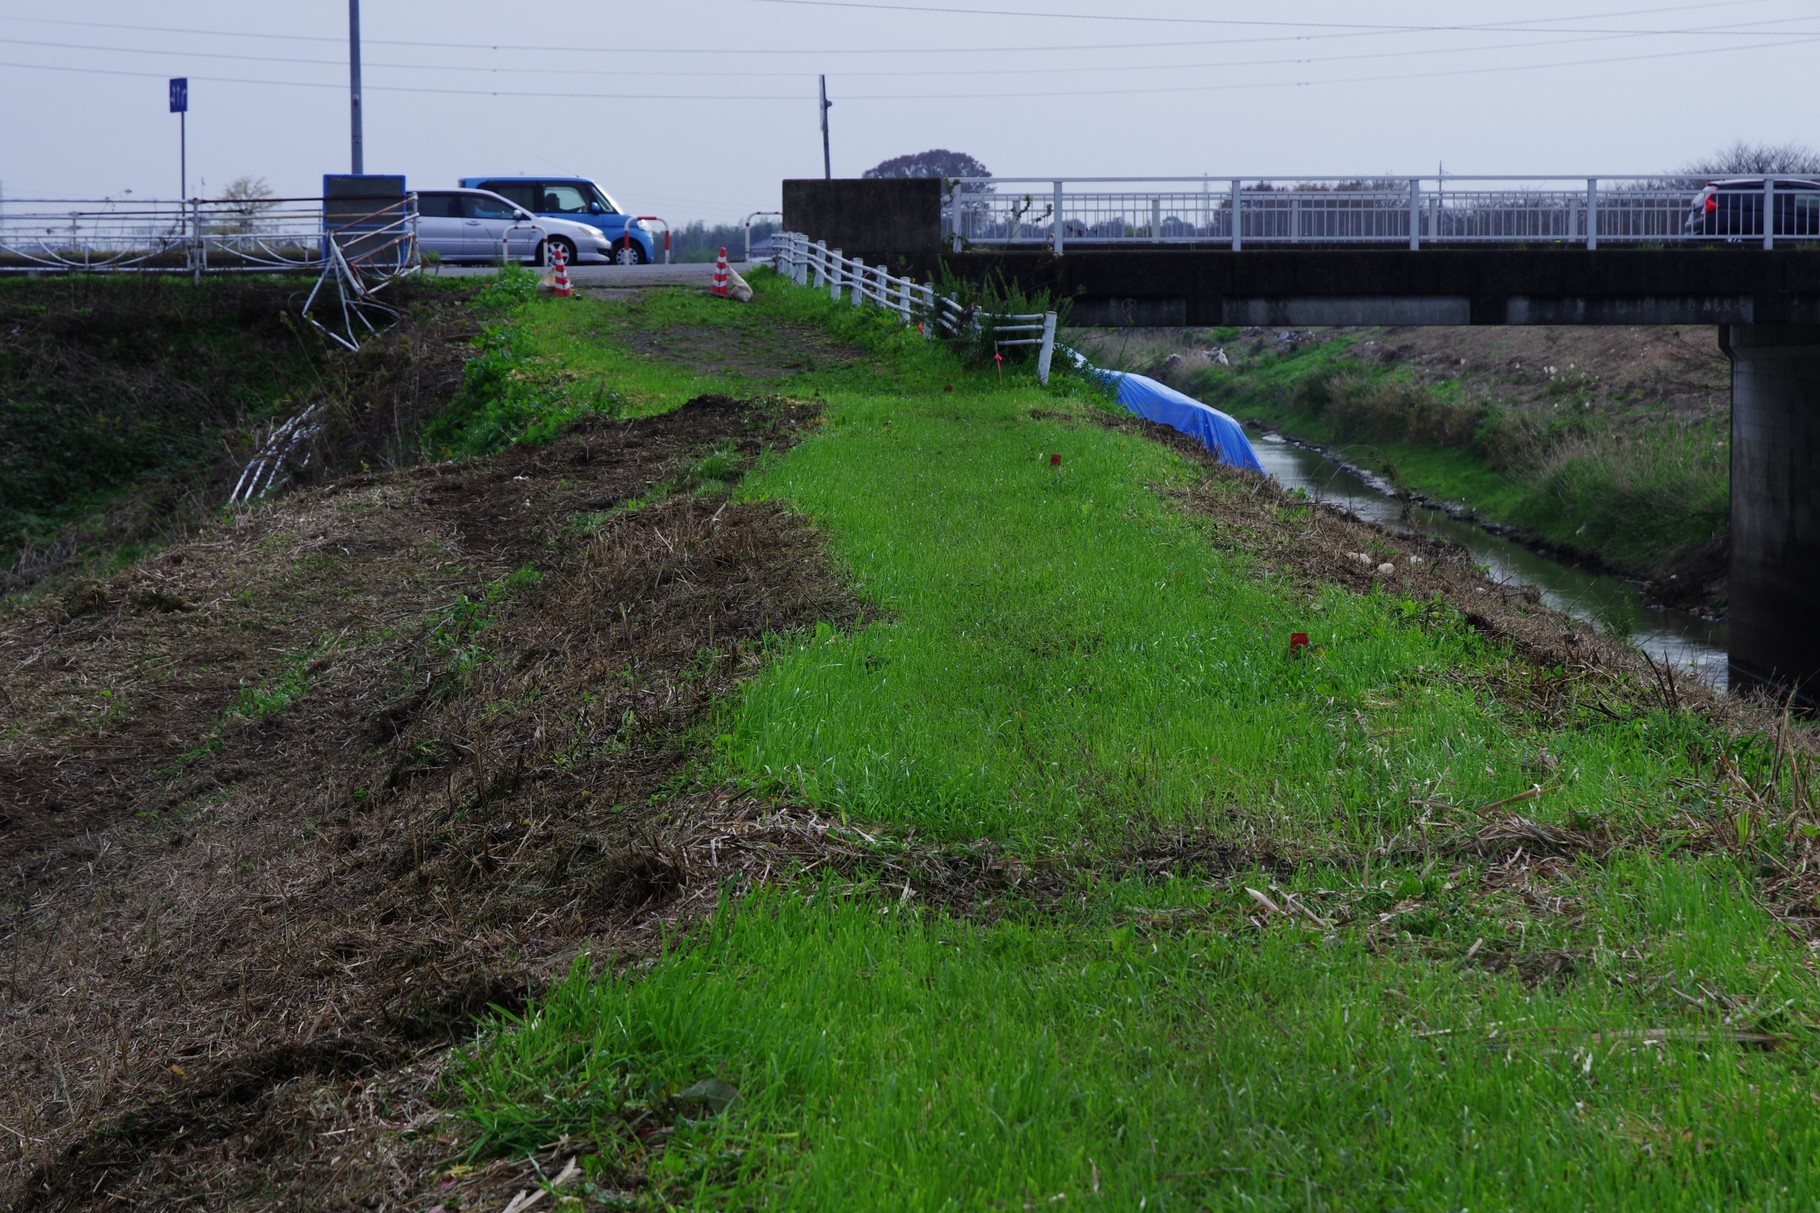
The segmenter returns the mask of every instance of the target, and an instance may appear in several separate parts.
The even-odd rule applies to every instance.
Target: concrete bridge
[[[1178,214],[1173,229],[1152,195],[1149,224],[1134,223],[1130,203],[1119,220],[1077,218],[1059,188],[1049,194],[1042,224],[1013,221],[981,225],[985,238],[965,236],[964,191],[941,181],[810,181],[784,182],[785,226],[873,263],[928,278],[942,265],[965,280],[999,276],[1071,301],[1070,322],[1086,326],[1537,325],[1714,325],[1732,365],[1730,662],[1733,685],[1768,687],[1820,706],[1820,245],[1777,235],[1775,217],[1787,215],[1771,197],[1758,205],[1771,222],[1712,236],[1684,227],[1697,184],[1675,183],[1617,225],[1591,185],[1586,204],[1500,202],[1531,228],[1447,238],[1462,222],[1420,196],[1353,191],[1339,211],[1368,217],[1338,220],[1329,195],[1312,230],[1256,221],[1239,182],[1190,221]],[[1006,205],[1026,211],[1038,195],[1031,191]]]

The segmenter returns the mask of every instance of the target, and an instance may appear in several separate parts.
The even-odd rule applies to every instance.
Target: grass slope
[[[585,962],[521,1015],[500,1018],[452,1078],[479,1157],[532,1155],[582,1168],[560,1191],[592,1207],[968,1209],[1096,1201],[1115,1208],[1796,1208],[1816,1198],[1809,1162],[1820,1143],[1809,1080],[1820,999],[1802,926],[1815,904],[1800,877],[1815,836],[1801,740],[1733,729],[1596,665],[1533,665],[1475,630],[1476,605],[1314,584],[1238,546],[1213,512],[1266,514],[1316,544],[1321,519],[1246,480],[1197,465],[1114,424],[1085,387],[966,371],[917,341],[764,276],[749,310],[671,295],[638,304],[540,311],[517,330],[530,366],[599,366],[629,402],[694,388],[702,362],[685,354],[641,372],[631,330],[756,329],[826,325],[873,348],[877,366],[776,367],[779,390],[820,392],[827,424],[744,481],[743,498],[790,503],[817,522],[878,619],[854,632],[828,627],[777,652],[722,714],[716,758],[697,777],[818,813],[845,849],[727,898],[711,921],[632,970]],[[749,386],[755,369],[733,366],[717,381]],[[1310,633],[1311,649],[1291,657],[1290,632]]]
[[[426,411],[442,402],[445,377],[460,370],[447,353],[458,346],[446,330],[467,323],[448,314],[465,289],[425,284],[402,292],[413,322],[372,338],[358,356],[343,357],[295,314],[301,299],[295,279],[231,276],[197,283],[159,275],[70,276],[0,280],[0,593],[30,587],[80,569],[106,576],[209,519],[270,429],[312,405],[322,432],[310,468],[287,468],[287,479],[318,482],[356,467],[400,465],[415,456],[409,441]]]

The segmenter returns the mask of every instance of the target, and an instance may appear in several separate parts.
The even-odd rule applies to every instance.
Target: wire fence
[[[126,206],[109,200],[8,200],[0,220],[0,272],[107,272],[186,273],[321,271],[331,243],[339,242],[350,257],[369,259],[382,252],[393,264],[417,265],[416,214],[408,200],[346,223],[327,218],[321,198],[150,201]]]

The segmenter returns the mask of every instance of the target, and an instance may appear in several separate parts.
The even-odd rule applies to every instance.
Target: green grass
[[[1458,383],[1420,384],[1404,373],[1354,359],[1349,352],[1358,337],[1350,335],[1193,373],[1185,389],[1245,419],[1270,425],[1303,439],[1341,448],[1348,457],[1390,473],[1399,485],[1438,499],[1467,503],[1479,517],[1514,527],[1553,548],[1588,556],[1614,568],[1647,575],[1660,575],[1698,557],[1711,539],[1723,534],[1729,514],[1729,436],[1719,427],[1670,423],[1640,424],[1604,410],[1590,411],[1587,377],[1568,372],[1547,387],[1553,407],[1514,410],[1489,399],[1467,399]]]
[[[1293,586],[1177,509],[1164,490],[1206,474],[1144,440],[1091,423],[1100,403],[1083,388],[966,372],[920,342],[873,329],[878,367],[822,376],[827,424],[741,485],[744,496],[789,501],[819,522],[878,622],[784,642],[721,720],[716,777],[854,823],[872,843],[856,874],[803,880],[725,904],[708,925],[630,973],[577,971],[523,1014],[492,1025],[452,1081],[478,1155],[531,1152],[564,1135],[586,1156],[593,1200],[639,1207],[957,1209],[1038,1207],[1096,1199],[1110,1208],[1799,1209],[1820,1195],[1809,1165],[1820,1140],[1810,1087],[1820,1000],[1805,950],[1762,909],[1756,878],[1807,845],[1781,750],[1565,670],[1533,670],[1481,639],[1446,605]],[[1513,812],[1603,846],[1544,863],[1464,846],[1460,834]],[[592,371],[656,407],[698,387],[667,370],[638,375],[611,346],[625,309],[560,314],[559,323],[607,332]],[[763,278],[753,309],[708,311],[690,297],[652,302],[649,312],[745,325],[851,316]],[[1028,883],[989,880],[994,855],[1033,874]],[[707,1079],[740,1093],[724,1112],[702,1103]],[[1311,632],[1314,652],[1291,659],[1290,632]]]
[[[483,454],[518,441],[545,441],[577,418],[599,415],[630,418],[669,410],[699,395],[721,393],[816,396],[861,385],[936,388],[956,370],[950,359],[878,309],[835,305],[819,292],[796,289],[769,272],[753,274],[756,304],[740,305],[696,291],[652,291],[635,303],[601,306],[587,299],[536,298],[530,272],[507,272],[483,294],[482,306],[492,315],[457,400],[426,432],[426,445],[446,455]],[[742,342],[754,360],[788,363],[789,367],[754,367],[722,352],[723,338],[703,343],[699,333],[725,333],[724,342]],[[798,348],[788,326],[802,326],[822,339],[822,348]],[[854,360],[860,349],[882,355],[884,362]]]

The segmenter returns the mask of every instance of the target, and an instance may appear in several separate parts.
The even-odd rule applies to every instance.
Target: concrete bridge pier
[[[1729,599],[1730,667],[1733,687],[1764,686],[1786,696],[1791,690],[1809,710],[1820,705],[1820,324],[1721,325],[1720,342],[1732,365],[1731,490]]]

